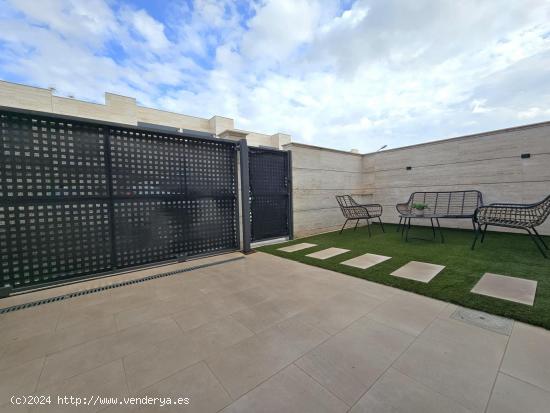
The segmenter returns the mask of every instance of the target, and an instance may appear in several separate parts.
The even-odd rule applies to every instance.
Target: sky
[[[55,87],[57,95],[103,103],[105,91],[135,97],[141,105],[207,118],[218,115],[234,118],[236,128],[272,134],[278,132],[291,134],[294,141],[345,150],[374,151],[384,145],[391,148],[467,134],[550,120],[550,0],[270,0],[245,2],[221,0],[131,1],[91,0],[0,0],[0,79],[42,87]]]

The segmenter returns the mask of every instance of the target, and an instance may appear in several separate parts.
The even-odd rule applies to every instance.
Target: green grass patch
[[[446,242],[416,240],[404,241],[394,225],[385,224],[386,233],[382,233],[378,225],[371,226],[372,238],[368,237],[367,229],[363,227],[346,230],[341,234],[334,232],[303,238],[286,243],[261,247],[257,250],[304,263],[376,282],[475,309],[540,326],[550,330],[550,259],[544,259],[528,235],[506,233],[488,232],[484,243],[478,243],[474,251],[469,250],[474,236],[471,230],[443,229]],[[534,280],[538,282],[534,307],[475,294],[470,291],[485,272],[500,274]],[[412,260],[444,265],[445,269],[427,284],[391,276],[390,273]],[[366,253],[378,254],[392,257],[391,259],[364,270],[339,264],[346,260]],[[326,260],[320,260],[306,257],[306,255],[329,247],[336,247],[350,250],[349,252]],[[277,251],[281,247],[303,242],[316,244],[318,246],[292,253]],[[410,236],[428,238],[432,236],[431,228],[423,227],[411,227]],[[550,245],[550,237],[545,237],[546,244]]]

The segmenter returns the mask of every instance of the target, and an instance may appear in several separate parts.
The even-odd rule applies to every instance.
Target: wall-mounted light
[[[412,170],[412,167],[411,166],[407,166],[406,169],[407,170]]]
[[[529,153],[524,153],[522,154],[521,155],[521,159],[527,159],[531,157],[531,154]]]

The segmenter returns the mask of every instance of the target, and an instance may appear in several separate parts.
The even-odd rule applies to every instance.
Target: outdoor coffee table
[[[436,241],[436,230],[434,224],[434,220],[437,225],[438,231],[440,235],[441,243],[444,243],[444,238],[442,230],[439,222],[439,218],[443,218],[445,216],[440,214],[427,214],[419,215],[412,213],[408,214],[401,214],[401,218],[403,218],[404,222],[402,228],[401,234],[402,240],[404,236],[406,242],[410,239],[415,239],[431,241]],[[430,220],[433,236],[431,239],[414,237],[409,237],[409,234],[411,226],[411,219],[421,219]]]

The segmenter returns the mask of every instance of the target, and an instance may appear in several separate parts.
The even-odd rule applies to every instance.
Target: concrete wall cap
[[[482,132],[439,140],[434,140],[426,142],[394,148],[386,149],[379,152],[372,152],[364,154],[364,156],[370,156],[382,153],[409,149],[422,146],[443,144],[456,141],[471,139],[506,133],[511,133],[533,128],[546,127],[550,126],[550,121],[536,123],[523,125],[500,129]]]
[[[222,138],[229,136],[236,138],[246,138],[246,136],[250,133],[232,129],[230,130],[226,130],[220,133],[219,136]]]
[[[363,154],[346,151],[330,148],[312,145],[294,142],[292,142],[287,144],[283,145],[283,148],[287,148],[290,149],[294,146],[295,147],[299,147],[309,149],[326,151],[344,154],[355,156],[360,156],[362,158]]]

